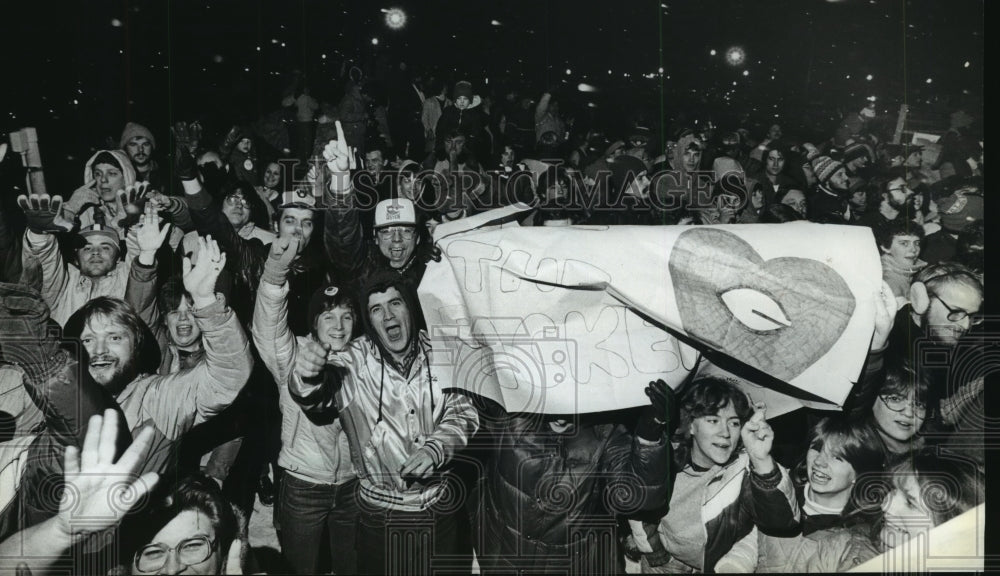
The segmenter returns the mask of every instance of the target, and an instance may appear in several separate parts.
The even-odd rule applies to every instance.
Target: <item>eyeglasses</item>
[[[206,536],[200,535],[179,542],[176,547],[171,548],[161,544],[151,544],[144,547],[135,554],[134,563],[138,571],[148,573],[158,571],[164,567],[171,553],[176,553],[178,562],[186,567],[206,561],[213,554],[217,543]]]
[[[917,401],[910,402],[909,398],[895,394],[890,394],[886,395],[878,395],[887,408],[894,412],[903,412],[907,406],[911,406],[916,416],[924,418],[927,410],[927,406],[925,402]]]
[[[937,295],[934,293],[933,298],[937,299],[948,311],[947,319],[951,322],[959,322],[969,317],[970,325],[980,325],[984,320],[984,316],[979,313],[970,313],[962,309],[953,308]]]
[[[400,227],[390,227],[382,228],[377,231],[378,237],[382,240],[390,240],[396,235],[397,231],[403,240],[410,240],[414,237],[415,229],[411,227]]]
[[[229,195],[225,197],[225,201],[230,204],[235,205],[246,205],[247,201],[245,197],[242,193],[235,193]]]

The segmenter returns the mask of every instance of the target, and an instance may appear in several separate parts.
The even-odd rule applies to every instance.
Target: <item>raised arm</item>
[[[148,202],[136,228],[135,240],[138,254],[132,261],[124,300],[132,306],[147,325],[156,332],[159,321],[159,311],[156,306],[157,280],[156,253],[170,232],[171,225],[167,223],[160,229],[161,218],[157,215],[155,206]]]
[[[33,194],[29,197],[21,194],[17,200],[24,213],[28,224],[22,250],[23,259],[34,258],[40,264],[42,276],[41,294],[50,307],[59,301],[69,281],[69,273],[58,247],[54,233],[70,231],[73,225],[60,216],[62,201],[60,196],[50,197],[46,194],[37,195]]]
[[[551,92],[545,92],[541,97],[536,107],[535,114],[535,124],[541,122],[548,110],[552,96]]]
[[[192,157],[183,150],[178,150],[177,171],[182,180],[188,210],[195,229],[203,236],[211,235],[228,257],[229,269],[233,274],[253,280],[260,278],[264,245],[258,241],[241,238],[231,224],[214,204],[212,196],[203,188],[197,178],[197,171]]]
[[[744,484],[744,492],[741,498],[741,507],[749,516],[754,524],[766,534],[781,535],[794,530],[798,527],[800,517],[798,503],[793,484],[787,470],[777,463],[770,454],[773,443],[774,434],[765,417],[765,406],[756,406],[753,415],[744,425],[741,431],[741,437],[750,461],[749,469]]]
[[[352,185],[350,172],[353,161],[353,155],[347,143],[341,122],[337,120],[336,125],[338,139],[327,144],[322,153],[327,161],[324,191],[325,212],[324,217],[324,245],[329,259],[333,266],[350,274],[357,274],[363,269],[367,248],[355,203],[356,195]],[[323,172],[323,167],[318,167],[319,172]]]
[[[279,386],[287,385],[288,378],[292,370],[292,363],[296,353],[296,343],[295,338],[288,326],[288,300],[289,286],[287,282],[287,276],[291,262],[297,252],[298,240],[293,238],[277,238],[272,244],[258,288],[252,323],[252,336],[261,358]]]
[[[633,434],[628,433],[622,425],[617,428],[608,449],[603,467],[610,479],[606,486],[607,500],[615,509],[610,511],[624,514],[638,510],[658,509],[669,501],[673,480],[671,460],[672,452],[669,437],[678,422],[678,404],[670,387],[662,380],[650,383],[646,390],[652,404],[643,409]]]
[[[204,359],[188,370],[158,377],[146,399],[154,420],[164,434],[174,439],[186,430],[182,423],[194,414],[192,426],[203,422],[222,411],[232,403],[249,378],[253,362],[248,339],[233,311],[227,306],[223,295],[214,293],[215,283],[227,259],[212,239],[199,239],[199,255],[197,265],[192,266],[189,258],[184,259],[184,287],[192,297],[194,309],[193,315],[202,332],[202,344],[205,351]]]
[[[106,531],[115,527],[135,504],[145,501],[145,496],[156,484],[160,477],[155,473],[138,474],[151,446],[152,429],[144,429],[126,450],[116,449],[115,442],[122,432],[128,433],[127,426],[119,426],[125,419],[111,410],[90,417],[81,451],[74,447],[67,448],[63,460],[65,491],[73,497],[62,497],[57,515],[8,537],[0,545],[0,573],[24,574],[74,573],[79,568],[67,554],[72,547],[91,539],[98,540],[107,536]]]

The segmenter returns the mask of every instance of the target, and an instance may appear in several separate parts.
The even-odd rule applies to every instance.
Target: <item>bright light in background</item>
[[[738,46],[733,46],[728,49],[726,53],[726,60],[729,65],[734,66],[740,66],[745,62],[746,54],[743,48]]]
[[[927,78],[926,81],[927,84],[931,84],[932,82],[932,78]]]
[[[495,20],[491,20],[491,25],[496,26],[500,26],[502,25],[500,21],[493,19]]]
[[[717,53],[715,49],[710,50],[710,56],[715,56]]]
[[[659,67],[658,69],[658,73],[661,74],[665,73],[664,72],[664,68],[663,67]]]
[[[970,62],[968,61],[967,60],[964,64],[964,68],[969,68],[970,66]]]
[[[866,80],[871,81],[873,79],[873,75],[872,74],[868,74],[866,77]]]
[[[749,76],[749,72],[748,70],[744,70],[742,74],[744,75],[742,76]]]
[[[569,68],[568,67],[565,71],[566,76],[567,75],[571,75],[572,74],[572,70]]]
[[[867,100],[871,102],[875,102],[876,100],[876,96],[872,95],[867,98]]]
[[[387,26],[392,29],[397,30],[403,28],[406,23],[407,17],[404,11],[398,8],[393,8],[387,9],[383,8],[382,11],[385,15],[385,21]]]
[[[379,40],[377,37],[373,37],[371,41],[371,44],[376,46],[379,44]]]
[[[596,87],[592,85],[584,83],[579,83],[576,89],[581,92],[586,92],[588,93],[597,91]]]

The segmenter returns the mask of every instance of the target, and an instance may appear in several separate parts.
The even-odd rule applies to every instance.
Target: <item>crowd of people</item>
[[[848,570],[984,502],[983,338],[984,215],[982,135],[968,109],[956,108],[942,137],[905,147],[874,127],[872,106],[849,114],[822,139],[804,140],[775,124],[759,135],[747,127],[679,126],[671,132],[631,122],[613,134],[577,125],[559,110],[566,91],[480,95],[472,82],[414,77],[376,107],[363,78],[355,76],[337,106],[318,101],[299,77],[282,102],[286,123],[242,125],[212,139],[198,122],[178,122],[163,134],[131,121],[123,128],[118,149],[97,150],[85,164],[82,186],[67,195],[32,190],[0,206],[0,402],[5,428],[0,450],[0,569],[29,573],[238,574],[262,570],[246,540],[255,501],[271,505],[284,568],[294,574],[469,573],[624,573],[626,564],[642,572],[807,572]],[[792,221],[871,228],[885,281],[868,356],[842,411],[803,409],[773,419],[737,385],[754,374],[696,374],[676,391],[661,381],[648,383],[644,408],[584,414],[511,414],[490,399],[440,385],[417,292],[426,268],[442,258],[433,238],[435,226],[514,204],[532,208],[518,213],[521,226],[770,224],[776,237]],[[286,130],[287,151],[269,146],[266,131]]]

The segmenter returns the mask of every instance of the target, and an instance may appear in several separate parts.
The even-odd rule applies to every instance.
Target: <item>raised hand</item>
[[[880,350],[885,347],[894,324],[897,307],[897,301],[889,285],[883,281],[880,290],[874,297],[875,311],[875,315],[874,324],[875,328],[870,350]]]
[[[154,434],[151,427],[144,428],[115,463],[115,454],[119,423],[117,411],[105,410],[104,416],[94,415],[90,419],[82,450],[70,445],[65,449],[65,487],[57,516],[60,529],[76,543],[115,527],[129,510],[142,501],[159,480],[155,471],[138,476],[149,451]]]
[[[191,294],[195,309],[205,308],[215,302],[215,287],[217,279],[226,263],[226,255],[220,249],[216,241],[208,235],[206,238],[198,237],[198,253],[197,264],[192,265],[190,257],[185,257],[183,263],[183,283],[186,290]]]
[[[279,237],[272,241],[267,261],[265,263],[264,270],[261,277],[262,280],[275,285],[280,286],[285,283],[290,266],[298,252],[299,241],[297,238],[287,237],[283,238]]]
[[[677,404],[673,390],[661,378],[649,384],[644,391],[650,400],[650,405],[645,408],[639,418],[636,428],[636,434],[647,440],[655,441],[660,439],[665,431],[675,429],[679,419]]]
[[[179,135],[175,126],[170,130],[174,136],[175,145],[174,156],[174,169],[178,178],[182,180],[195,180],[198,176],[197,166],[193,154],[190,141],[190,132],[185,132]]]
[[[160,229],[162,219],[157,213],[157,207],[152,203],[147,203],[144,212],[139,218],[139,223],[135,226],[136,234],[136,239],[139,249],[139,257],[142,264],[151,266],[155,260],[155,254],[169,234],[171,225],[167,223]]]
[[[323,155],[331,174],[329,185],[331,192],[347,192],[350,188],[350,170],[356,168],[356,163],[353,151],[348,145],[341,122],[338,120],[334,122],[337,132],[337,140],[331,140],[324,148]]]
[[[18,204],[24,212],[28,226],[32,231],[40,233],[55,232],[65,232],[73,229],[73,224],[62,217],[62,196],[51,197],[47,194],[33,194],[29,196],[21,194],[17,199]]]
[[[774,434],[772,429],[766,420],[766,408],[762,403],[755,405],[755,414],[742,426],[741,435],[744,446],[751,461],[754,472],[760,475],[768,474],[773,471],[774,462],[770,454],[773,444]]]
[[[124,190],[118,191],[118,198],[128,215],[135,215],[142,214],[144,207],[147,195],[150,191],[149,182],[144,181],[131,184]]]

